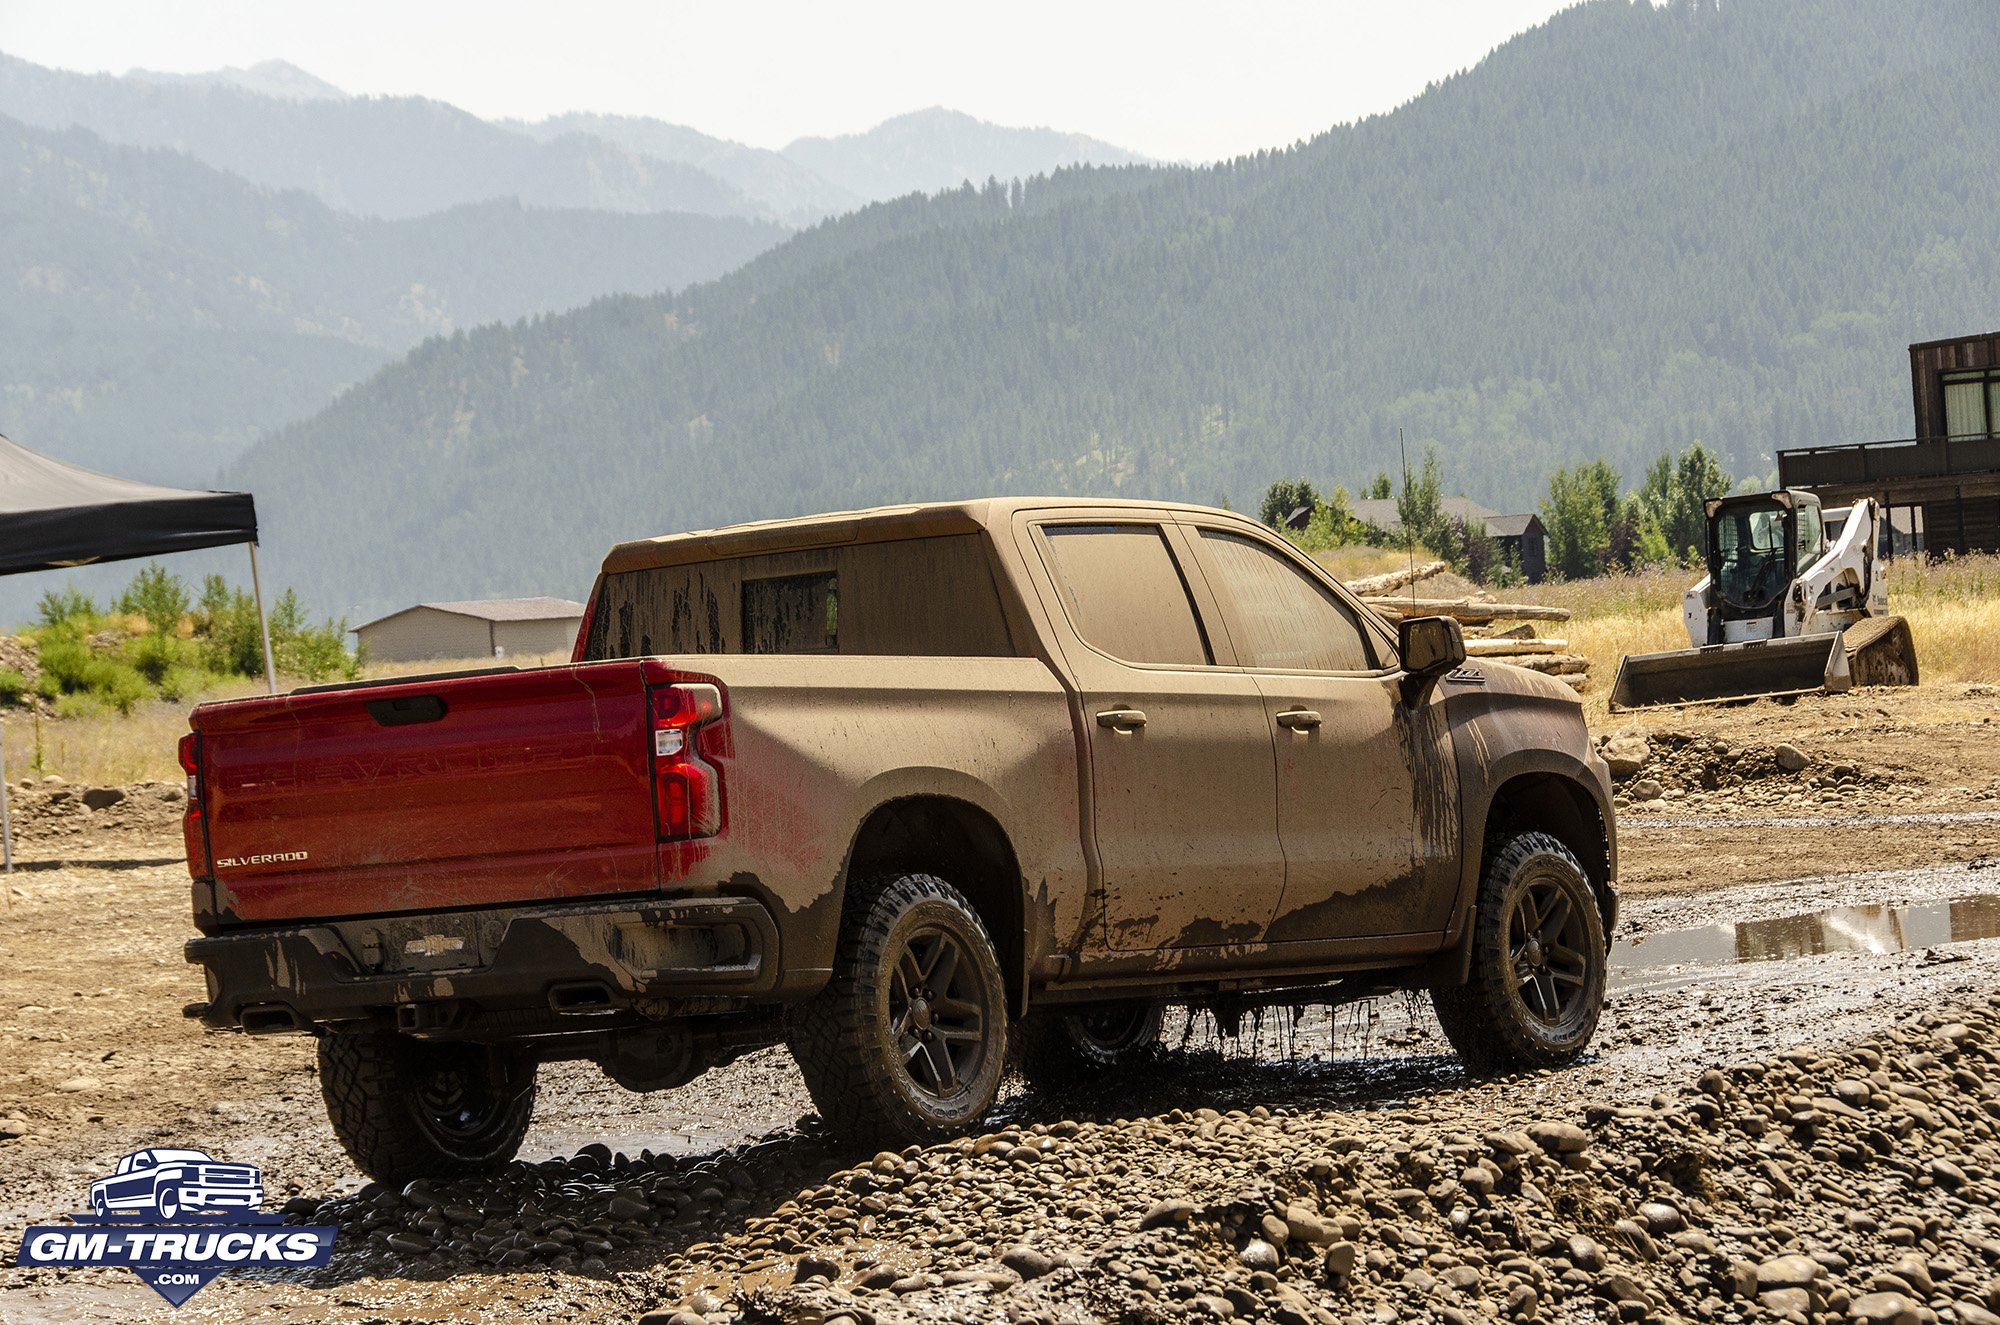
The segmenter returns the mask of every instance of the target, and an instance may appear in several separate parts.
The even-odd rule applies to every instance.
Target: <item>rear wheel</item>
[[[1568,848],[1549,834],[1525,833],[1503,839],[1493,852],[1482,877],[1473,937],[1470,976],[1463,986],[1433,990],[1432,997],[1442,1029],[1468,1069],[1476,1073],[1555,1066],[1575,1058],[1590,1041],[1598,1021],[1606,984],[1608,956],[1599,907],[1584,872]]]
[[[1023,1025],[1022,1072],[1037,1085],[1060,1085],[1097,1077],[1150,1051],[1158,1043],[1162,1022],[1161,1006],[1143,1002],[1118,1002],[1067,1011],[1039,1013]]]
[[[335,1133],[359,1169],[378,1180],[392,1184],[417,1177],[455,1177],[495,1171],[514,1158],[531,1118],[536,1091],[534,1058],[516,1051],[477,1045],[421,1042],[391,1033],[330,1033],[319,1040],[321,1089]]]
[[[997,1094],[1006,1052],[1007,1000],[994,945],[967,900],[949,885],[929,875],[911,874],[851,885],[832,979],[824,990],[794,1013],[787,1041],[818,1111],[833,1131],[851,1139],[908,1143],[933,1140],[963,1132],[983,1118]]]

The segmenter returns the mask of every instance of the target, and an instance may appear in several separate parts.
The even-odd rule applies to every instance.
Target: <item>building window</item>
[[[1985,437],[2000,432],[2000,368],[1946,373],[1942,375],[1945,430],[1948,437]]]

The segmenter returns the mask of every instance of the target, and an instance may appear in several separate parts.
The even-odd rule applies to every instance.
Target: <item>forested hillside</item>
[[[1529,509],[1556,465],[1602,456],[1632,479],[1659,453],[1703,438],[1736,474],[1767,471],[1775,446],[1907,432],[1906,342],[1986,326],[2000,300],[2000,92],[1989,77],[2000,38],[1982,0],[1753,0],[1668,6],[1599,0],[1564,13],[1400,109],[1289,149],[1210,168],[1098,170],[867,211],[817,228],[722,280],[668,297],[605,300],[567,315],[430,342],[314,419],[263,442],[230,476],[258,493],[274,563],[321,608],[361,612],[418,598],[581,590],[604,546],[617,537],[837,506],[992,491],[1139,494],[1248,503],[1281,473],[1352,482],[1394,462],[1397,429],[1440,447],[1447,484],[1500,509]]]
[[[0,432],[84,464],[179,484],[211,481],[255,436],[323,407],[338,388],[362,377],[426,337],[466,326],[576,306],[609,291],[673,288],[724,273],[787,235],[777,225],[732,218],[529,210],[505,200],[403,221],[374,221],[336,212],[303,192],[270,193],[172,152],[113,147],[80,130],[51,134],[0,118],[0,175],[10,186],[0,202],[0,279],[9,293],[0,307]]]

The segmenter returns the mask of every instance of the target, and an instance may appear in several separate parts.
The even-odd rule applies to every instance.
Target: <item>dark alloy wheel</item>
[[[1475,918],[1469,978],[1462,986],[1432,990],[1441,1027],[1469,1070],[1477,1073],[1554,1066],[1574,1059],[1594,1035],[1605,991],[1609,956],[1598,901],[1579,863],[1563,843],[1544,833],[1521,833],[1494,843],[1482,879]]]
[[[320,1041],[320,1071],[322,1091],[336,1135],[362,1172],[387,1183],[418,1177],[454,1177],[491,1172],[505,1165],[516,1153],[532,1116],[536,1090],[534,1057],[506,1046],[423,1042],[388,1032],[326,1034]]]
[[[1591,991],[1591,958],[1585,954],[1592,938],[1584,917],[1595,903],[1575,904],[1561,879],[1545,876],[1532,879],[1515,896],[1508,925],[1507,945],[1514,992],[1529,1013],[1550,1028],[1559,1028],[1576,1020],[1580,1006]]]
[[[993,943],[967,900],[948,884],[929,875],[911,874],[850,884],[832,980],[822,992],[793,1012],[787,1040],[816,1106],[832,1131],[852,1139],[909,1143],[952,1136],[979,1122],[996,1097],[1006,1055],[1007,997]]]
[[[890,975],[888,998],[889,1031],[915,1085],[940,1104],[956,1096],[966,1082],[977,1076],[987,1039],[983,984],[957,935],[939,926],[914,932],[903,942]]]
[[[1093,1005],[1079,1009],[1037,1013],[1022,1024],[1021,1068],[1026,1078],[1039,1085],[1058,1086],[1102,1078],[1105,1073],[1151,1051],[1158,1042],[1164,1013],[1158,1004],[1128,1001]]]

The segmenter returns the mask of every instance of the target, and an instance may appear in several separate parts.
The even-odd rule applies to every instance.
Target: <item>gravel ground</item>
[[[821,1137],[795,1070],[781,1050],[754,1054],[679,1090],[634,1096],[583,1064],[549,1067],[522,1161],[494,1179],[388,1191],[364,1183],[329,1136],[306,1041],[204,1034],[178,1015],[203,990],[178,953],[188,907],[170,790],[154,787],[104,810],[51,794],[30,797],[28,869],[13,877],[0,927],[0,1236],[79,1207],[88,1181],[128,1149],[187,1144],[264,1166],[274,1205],[341,1230],[334,1263],[309,1275],[220,1278],[175,1312],[126,1272],[0,1270],[0,1321],[450,1321],[537,1320],[824,1321],[1383,1321],[1411,1319],[1988,1322],[2000,1307],[1995,1136],[2000,940],[1984,936],[2000,904],[1983,770],[1970,796],[1918,798],[1947,823],[1782,825],[1805,814],[1729,814],[1728,789],[1687,795],[1671,830],[1631,816],[1615,985],[1593,1053],[1570,1069],[1487,1083],[1465,1078],[1419,998],[1327,1011],[1274,1009],[1225,1040],[1208,1017],[1169,1016],[1165,1050],[1113,1079],[1052,1092],[1012,1083],[986,1135],[893,1156],[855,1153]],[[1844,874],[1840,865],[1875,859],[1961,862]]]
[[[66,991],[75,962],[45,971],[43,1004],[9,1000],[6,1027],[69,1021],[68,1039],[30,1043],[69,1057],[40,1069],[45,1082],[123,1031],[138,1080],[105,1063],[84,1091],[0,1087],[0,1116],[25,1120],[29,1134],[0,1144],[9,1225],[76,1208],[83,1181],[135,1144],[178,1142],[261,1163],[296,1217],[341,1228],[335,1263],[294,1280],[219,1279],[173,1318],[358,1321],[620,1318],[697,1308],[708,1321],[1081,1320],[1519,1318],[1569,1319],[1772,1319],[1760,1292],[1735,1292],[1742,1270],[1797,1250],[1842,1258],[1803,1287],[1819,1304],[1860,1301],[1909,1249],[1930,1257],[1933,1291],[1910,1293],[1918,1318],[1983,1322],[1983,1204],[1992,1201],[1993,1012],[2000,941],[1928,949],[1626,967],[1592,1056],[1574,1068],[1496,1083],[1467,1080],[1417,999],[1294,1016],[1278,1009],[1224,1041],[1207,1018],[1170,1017],[1167,1052],[1112,1081],[1055,1094],[1013,1086],[988,1136],[901,1155],[859,1155],[819,1138],[796,1073],[780,1050],[754,1055],[678,1091],[632,1096],[581,1064],[550,1068],[524,1160],[499,1178],[390,1191],[363,1185],[327,1136],[303,1041],[206,1036],[146,1019],[112,988]],[[1957,867],[1634,900],[1618,938],[1639,948],[1725,915],[1752,923],[1813,908],[1917,905],[2000,893],[2000,871]],[[0,1320],[163,1319],[169,1311],[122,1271],[0,1272]],[[179,897],[172,871],[122,868],[35,875],[16,902],[16,922],[55,899],[112,901],[140,873]],[[1805,1135],[1796,1120],[1846,1081],[1881,1070],[1886,1153],[1864,1123],[1828,1109]],[[1683,1244],[1640,1210],[1657,1197],[1708,1243]],[[1915,1102],[1898,1085],[1926,1091],[1937,1123],[1898,1133]],[[1553,1127],[1584,1129],[1582,1153],[1534,1140]],[[1928,1044],[1954,1019],[1971,1028],[1950,1057]],[[151,906],[102,908],[140,938]],[[1969,1175],[1958,1189],[1939,1184],[1927,1165],[1940,1156]],[[1862,1180],[1883,1186],[1864,1200],[1821,1199]],[[1791,1196],[1771,1182],[1758,1145],[1790,1175]],[[1925,1224],[1906,1247],[1899,1238],[1888,1211]],[[202,1086],[166,1093],[144,1084],[161,1077]],[[1841,1214],[1864,1209],[1880,1227],[1849,1227]],[[188,971],[155,967],[169,986]]]

